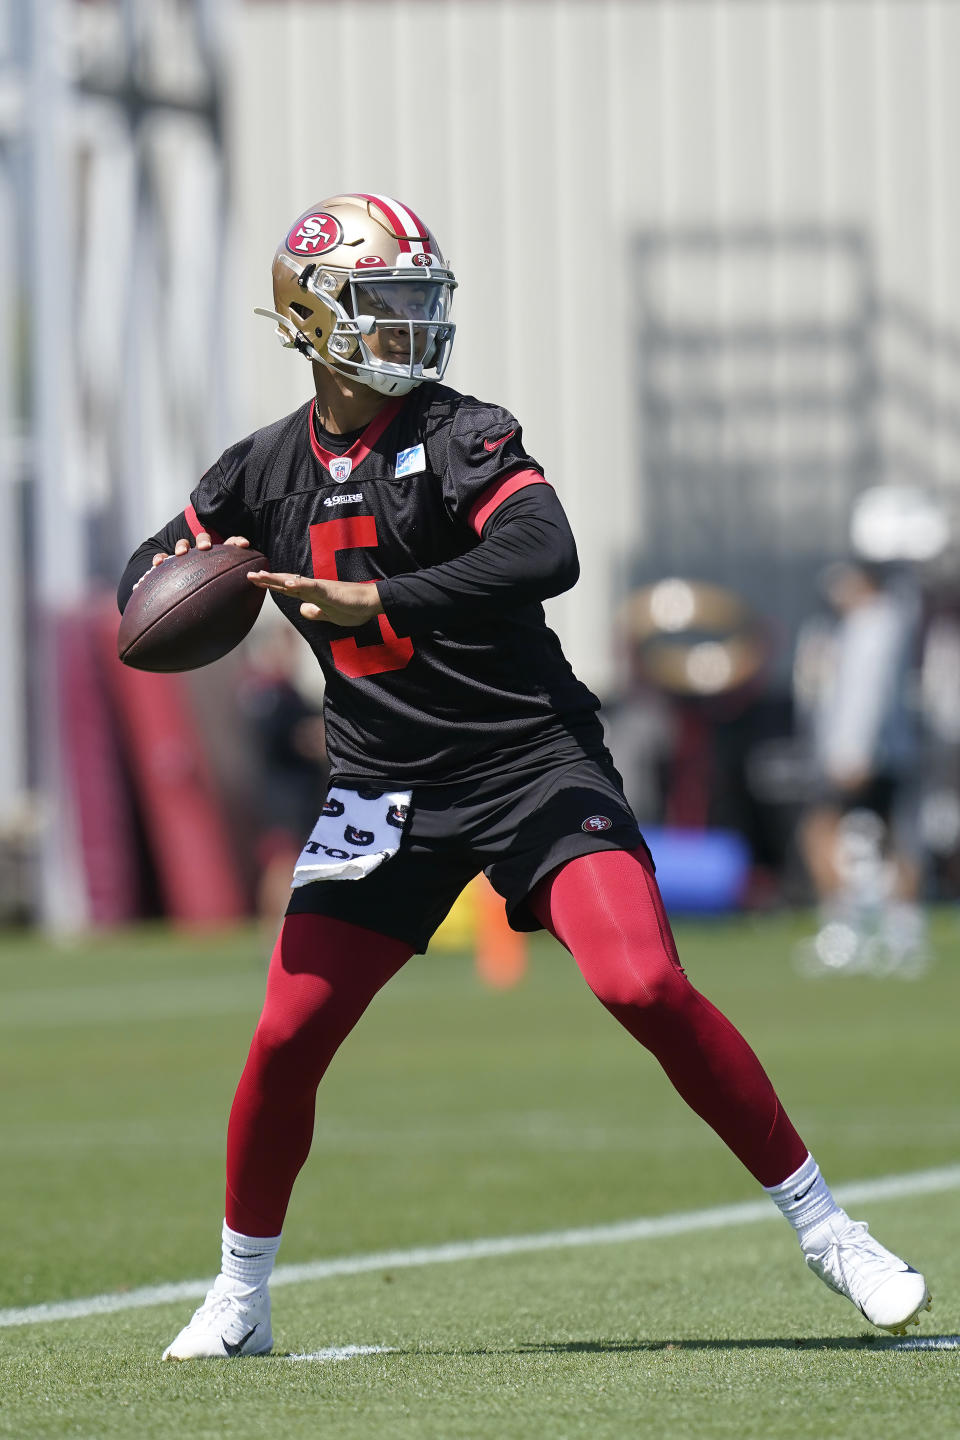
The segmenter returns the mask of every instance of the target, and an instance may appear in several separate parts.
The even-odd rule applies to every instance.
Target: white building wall
[[[960,5],[946,0],[422,0],[250,0],[237,8],[231,59],[233,187],[239,268],[234,326],[242,387],[234,418],[238,434],[297,406],[310,391],[309,366],[281,349],[251,307],[268,303],[271,254],[290,220],[311,202],[343,189],[379,190],[406,198],[437,232],[460,278],[452,384],[512,407],[565,502],[580,543],[583,577],[575,592],[552,603],[551,616],[579,673],[601,691],[614,681],[610,621],[631,554],[644,552],[644,500],[634,237],[654,229],[849,225],[868,239],[878,298],[900,304],[905,322],[878,329],[882,363],[909,384],[880,404],[879,429],[896,465],[922,464],[952,493],[960,489],[960,188],[955,181],[960,118]],[[797,305],[829,315],[846,301],[843,267],[721,265],[709,259],[664,274],[659,299],[665,315],[777,317]]]

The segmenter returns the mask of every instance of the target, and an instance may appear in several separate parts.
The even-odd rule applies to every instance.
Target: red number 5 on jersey
[[[384,614],[376,618],[382,639],[381,643],[361,646],[352,636],[331,641],[331,650],[334,663],[339,672],[353,679],[406,668],[413,655],[414,647],[410,638],[397,636]],[[378,544],[375,518],[369,515],[333,517],[309,527],[314,577],[331,581],[342,579],[337,572],[336,556],[338,551],[356,548],[376,548]]]

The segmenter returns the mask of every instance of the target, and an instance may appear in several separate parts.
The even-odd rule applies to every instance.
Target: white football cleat
[[[803,1248],[807,1265],[833,1290],[847,1297],[873,1325],[896,1334],[905,1334],[908,1324],[918,1325],[920,1311],[930,1308],[932,1301],[923,1276],[905,1262],[882,1246],[871,1236],[865,1223],[851,1221],[843,1211],[823,1222],[807,1239]]]
[[[162,1360],[184,1360],[202,1358],[230,1358],[238,1356],[265,1355],[271,1350],[273,1342],[270,1317],[270,1296],[266,1286],[239,1294],[225,1287],[232,1284],[221,1275],[191,1319],[163,1353]]]

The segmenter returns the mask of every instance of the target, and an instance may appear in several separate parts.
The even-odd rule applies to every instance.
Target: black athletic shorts
[[[414,788],[410,815],[398,852],[361,880],[325,880],[294,888],[286,914],[310,913],[329,916],[406,941],[421,953],[467,883],[482,870],[505,900],[509,922],[516,931],[542,928],[524,902],[535,885],[554,868],[577,856],[598,851],[632,849],[644,843],[611,759],[588,759],[560,766],[540,765],[534,775]],[[353,782],[335,777],[331,783],[351,789]]]

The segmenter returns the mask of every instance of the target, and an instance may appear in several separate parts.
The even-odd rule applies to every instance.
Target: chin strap
[[[327,359],[320,357],[320,363],[334,375],[352,382],[364,388],[373,390],[380,394],[390,397],[405,395],[422,382],[404,377],[386,377],[366,375],[359,372],[340,368]]]

